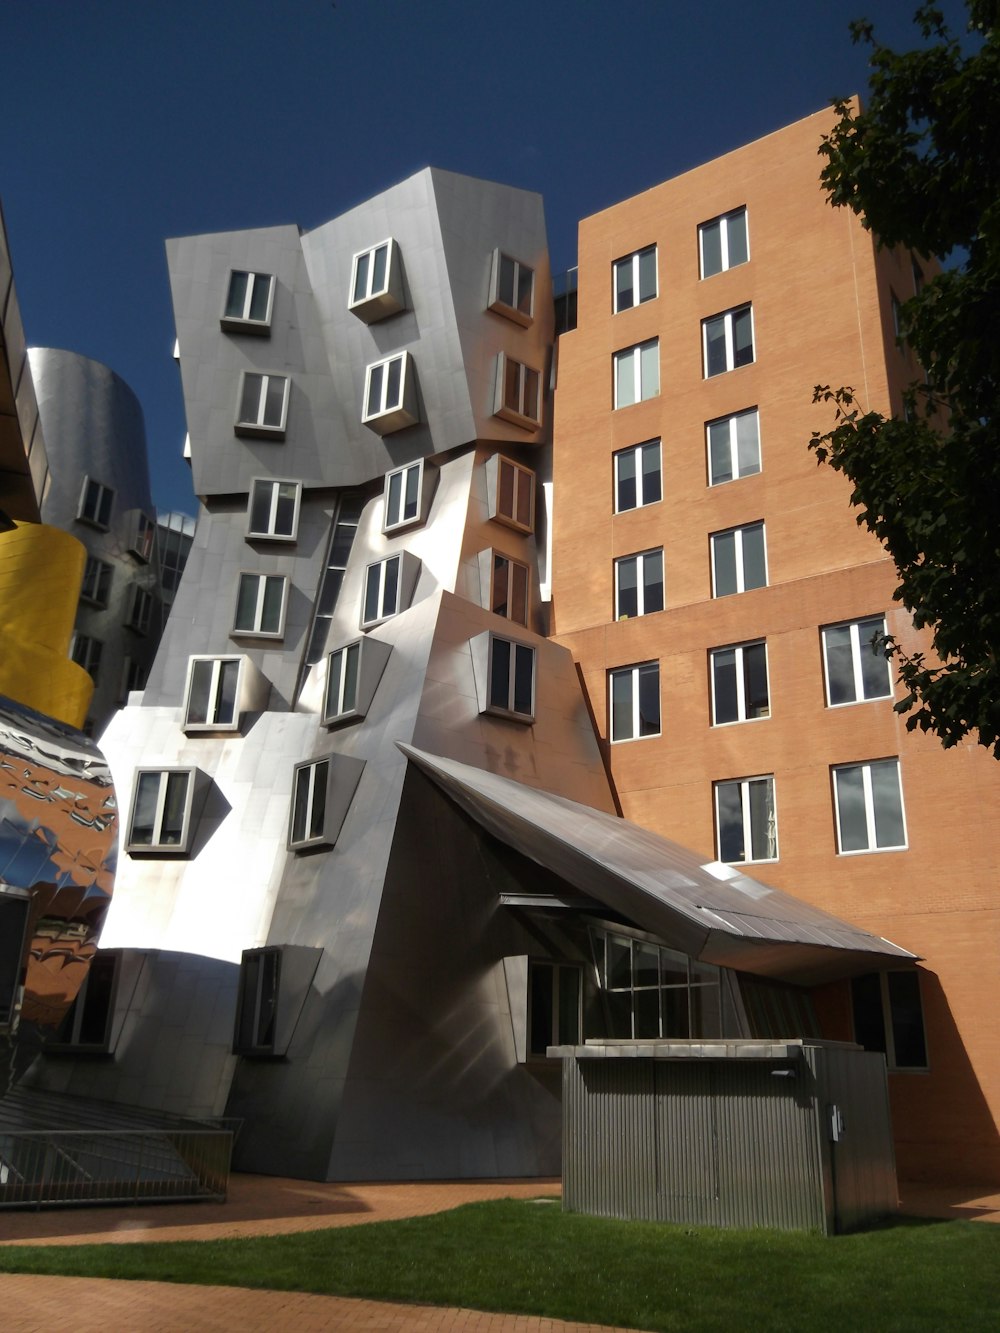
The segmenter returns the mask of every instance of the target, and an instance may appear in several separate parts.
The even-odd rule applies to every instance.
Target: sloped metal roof
[[[697,853],[626,820],[462,763],[430,754],[399,742],[400,751],[486,831],[607,907],[695,959],[806,986],[917,959],[915,955],[724,864],[704,861]]]

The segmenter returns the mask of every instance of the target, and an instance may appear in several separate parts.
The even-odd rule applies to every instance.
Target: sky
[[[3,0],[4,57],[0,83],[0,190],[23,320],[30,345],[67,348],[110,365],[135,391],[144,409],[156,508],[197,513],[188,468],[181,456],[185,429],[164,250],[167,237],[293,223],[308,231],[429,164],[542,193],[554,273],[574,266],[578,220],[867,87],[867,48],[852,45],[847,23],[861,14],[874,21],[877,37],[899,50],[917,45],[912,0],[472,0]],[[940,6],[960,31],[965,8],[956,0]]]

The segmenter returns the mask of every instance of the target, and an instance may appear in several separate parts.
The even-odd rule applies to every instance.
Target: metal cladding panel
[[[563,1205],[566,1210],[611,1217],[654,1219],[657,1215],[656,1127],[653,1112],[653,1067],[650,1061],[635,1060],[588,1062],[566,1059],[563,1063]]]
[[[719,1113],[714,1084],[715,1066],[699,1062],[689,1065],[652,1062],[653,1077],[653,1108],[659,1177],[651,1215],[659,1220],[717,1225],[723,1220],[720,1209]]]

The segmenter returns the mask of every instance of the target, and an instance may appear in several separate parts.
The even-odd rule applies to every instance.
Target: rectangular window
[[[128,850],[163,850],[181,853],[187,850],[190,835],[191,811],[194,783],[192,769],[140,770],[136,773],[136,785],[129,822]]]
[[[363,627],[376,624],[395,615],[400,609],[400,578],[402,562],[401,554],[370,565],[366,572],[363,612],[361,623]]]
[[[121,692],[120,705],[127,704],[129,694],[134,691],[141,691],[145,686],[147,675],[146,665],[136,661],[130,657],[126,656],[123,661],[121,684]]]
[[[102,655],[103,643],[95,638],[79,633],[74,633],[70,655],[72,660],[88,672],[96,684]]]
[[[658,502],[662,499],[661,458],[661,445],[659,440],[654,440],[614,453],[614,497],[616,514]]]
[[[237,708],[241,658],[193,658],[190,663],[185,711],[185,730],[237,729],[239,719]]]
[[[100,951],[90,959],[84,981],[52,1042],[53,1047],[65,1046],[84,1047],[93,1052],[108,1052],[121,953]]]
[[[366,372],[365,407],[363,418],[366,421],[396,410],[401,406],[403,398],[403,381],[406,353],[396,355],[381,362],[369,365]]]
[[[759,522],[711,535],[711,549],[713,597],[721,597],[767,586],[767,575],[764,524]]]
[[[609,671],[610,738],[613,742],[658,736],[661,730],[659,676],[659,662],[651,662]]]
[[[752,306],[747,305],[721,313],[702,321],[704,368],[704,377],[708,378],[754,362],[754,344]]]
[[[534,529],[534,472],[502,456],[496,456],[497,469],[495,498],[490,517],[522,532],[529,533]]]
[[[906,836],[898,758],[837,767],[832,770],[838,833],[838,851],[842,854],[902,849],[906,847]]]
[[[362,646],[359,641],[329,653],[326,692],[324,710],[324,721],[328,722],[356,712],[358,703],[358,688]]]
[[[494,613],[523,626],[528,624],[528,603],[529,571],[528,566],[496,551],[492,551],[490,608]]]
[[[713,486],[761,472],[761,459],[758,412],[755,407],[731,416],[707,423],[706,428],[708,455],[709,484]]]
[[[494,414],[526,429],[535,429],[540,421],[540,376],[538,371],[514,360],[504,353],[500,353],[497,360]]]
[[[152,557],[155,538],[155,523],[150,517],[139,510],[135,516],[128,551],[144,563],[148,563]]]
[[[577,965],[530,961],[529,966],[528,1026],[529,1030],[528,1055],[537,1058],[545,1057],[549,1045],[577,1045],[581,1042],[582,980],[581,968]]]
[[[658,396],[660,391],[659,380],[659,351],[657,339],[652,339],[614,354],[614,407],[617,409]]]
[[[889,1070],[927,1069],[928,1060],[920,991],[919,971],[900,971],[868,973],[851,979],[851,993],[855,1040],[867,1050],[884,1052]]]
[[[253,481],[249,503],[247,536],[254,539],[295,540],[297,532],[301,497],[301,482],[285,481],[258,478]]]
[[[822,632],[827,689],[827,702],[830,707],[892,697],[891,675],[884,644],[886,629],[884,616],[879,615],[824,628]]]
[[[699,226],[699,242],[702,279],[706,278],[746,262],[749,258],[747,219],[746,207],[742,207]]]
[[[770,861],[778,858],[778,846],[773,775],[714,783],[718,860],[728,863]]]
[[[654,244],[614,262],[614,312],[618,313],[655,298],[657,294],[657,250]]]
[[[367,323],[372,323],[404,309],[401,263],[397,242],[390,238],[369,249],[353,255],[349,310]]]
[[[281,950],[273,947],[244,951],[241,961],[237,1014],[233,1047],[234,1053],[246,1055],[268,1055],[274,1050],[281,966]]]
[[[274,287],[274,277],[269,274],[232,270],[225,305],[221,321],[222,327],[231,331],[260,334],[269,333],[271,319]]]
[[[488,308],[524,326],[530,325],[533,315],[534,273],[532,268],[497,249],[493,257]]]
[[[110,524],[115,491],[92,478],[86,477],[83,483],[78,511],[78,518],[101,530],[108,531]]]
[[[488,696],[490,709],[522,720],[531,721],[534,716],[534,695],[535,649],[528,645],[491,636],[490,645]]]
[[[253,373],[244,371],[242,375],[239,407],[235,429],[237,434],[271,437],[283,437],[285,432],[289,392],[289,380],[287,376],[270,373]]]
[[[722,1030],[719,968],[690,959],[686,955],[645,940],[616,933],[592,931],[592,937],[607,1033],[612,1038],[637,1039],[718,1037]]]
[[[113,575],[113,569],[111,565],[93,556],[87,556],[80,596],[84,600],[98,607],[107,607],[109,599]]]
[[[280,637],[283,632],[287,584],[287,579],[283,576],[243,573],[240,578],[233,633],[274,637]]]
[[[126,622],[127,627],[140,634],[146,634],[149,630],[152,616],[153,604],[153,598],[150,592],[133,584],[130,596],[130,606]]]
[[[325,829],[327,798],[330,777],[330,760],[324,759],[297,765],[294,772],[289,848],[296,850],[326,842]]]
[[[423,459],[386,474],[384,486],[384,512],[383,531],[388,532],[421,521],[421,486],[423,474]]]
[[[654,550],[621,558],[615,561],[615,619],[620,620],[650,614],[664,609],[664,583],[663,552],[661,548]]]
[[[766,643],[759,641],[714,650],[710,653],[712,686],[713,724],[718,725],[764,718],[770,715]]]

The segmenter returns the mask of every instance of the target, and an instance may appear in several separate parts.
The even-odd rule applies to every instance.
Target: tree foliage
[[[820,177],[833,205],[852,208],[882,247],[899,245],[952,262],[902,306],[900,333],[925,369],[926,379],[910,387],[902,415],[889,418],[858,405],[851,389],[817,386],[815,398],[835,405],[835,425],[810,443],[818,459],[843,473],[851,481],[859,519],[884,543],[898,570],[897,598],[932,635],[933,652],[908,655],[891,637],[887,645],[908,693],[895,707],[908,714],[906,726],[934,732],[949,747],[971,734],[1000,758],[1000,443],[996,437],[1000,369],[1000,0],[968,0],[969,34],[954,36],[933,4],[922,4],[914,17],[924,40],[920,48],[902,55],[879,45],[868,22],[852,24],[854,39],[871,45],[870,91],[866,108],[837,102],[839,121],[819,149],[826,160]]]

